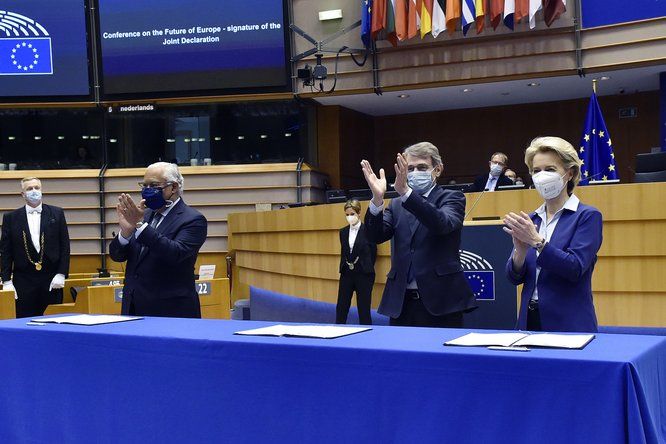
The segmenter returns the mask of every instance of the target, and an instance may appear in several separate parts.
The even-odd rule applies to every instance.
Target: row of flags
[[[520,22],[524,19],[529,20],[530,30],[536,26],[536,15],[538,11],[543,10],[545,24],[550,27],[566,10],[566,0],[362,0],[362,14],[361,37],[366,47],[370,47],[372,41],[387,40],[395,47],[399,42],[419,36],[423,39],[429,33],[435,38],[445,31],[451,36],[460,25],[465,36],[471,27],[475,27],[477,35],[484,31],[487,17],[494,31],[502,22],[509,29],[514,30],[514,24]]]

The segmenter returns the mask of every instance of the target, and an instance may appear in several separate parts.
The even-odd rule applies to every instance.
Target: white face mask
[[[357,215],[348,215],[346,216],[347,222],[351,225],[355,225],[358,223],[359,219]]]
[[[497,177],[498,176],[502,173],[503,169],[503,166],[497,163],[493,162],[491,162],[490,170],[490,174],[493,176]]]
[[[42,194],[41,190],[35,189],[25,192],[25,196],[27,201],[32,204],[38,204],[41,202],[42,198]]]
[[[563,179],[566,174],[560,176],[557,172],[541,171],[532,176],[533,182],[536,189],[545,200],[553,199],[559,195],[566,184]]]

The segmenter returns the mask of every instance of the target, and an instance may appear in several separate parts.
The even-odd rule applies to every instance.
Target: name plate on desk
[[[123,279],[102,279],[100,280],[91,280],[90,286],[106,286],[123,285],[122,280]]]
[[[211,295],[212,291],[212,286],[211,282],[207,281],[203,281],[199,282],[195,282],[195,288],[199,296]]]
[[[117,303],[122,303],[123,293],[123,288],[115,288],[114,291],[114,301]]]

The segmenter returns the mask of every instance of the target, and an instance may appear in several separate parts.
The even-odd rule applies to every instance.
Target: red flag
[[[494,31],[502,21],[502,17],[504,9],[504,0],[489,0],[489,12],[491,24]]]
[[[377,40],[378,36],[381,31],[385,29],[386,25],[386,2],[391,0],[374,0],[371,13],[372,17],[372,21],[371,32],[373,40]]]
[[[396,33],[399,40],[402,41],[408,38],[408,19],[407,21],[408,7],[407,2],[411,0],[395,0],[395,23]]]
[[[515,4],[514,23],[518,23],[523,17],[529,17],[529,0],[515,0]]]
[[[460,22],[461,18],[461,0],[447,0],[446,5],[446,23],[447,31],[451,36],[455,31],[457,26]]]
[[[544,0],[544,20],[549,28],[554,21],[558,19],[562,13],[566,12],[566,7],[563,0]]]
[[[408,30],[407,33],[408,39],[415,37],[418,33],[419,28],[417,22],[417,9],[416,0],[408,0],[408,9],[407,26]]]

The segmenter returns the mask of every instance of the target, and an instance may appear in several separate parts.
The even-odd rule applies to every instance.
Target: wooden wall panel
[[[592,285],[600,323],[606,325],[640,325],[649,326],[666,325],[666,245],[663,234],[666,230],[666,183],[593,186],[577,188],[576,193],[582,202],[597,207],[604,216],[604,240],[595,269]],[[233,214],[229,216],[230,247],[235,258],[233,296],[234,301],[248,296],[248,286],[252,285],[287,294],[335,303],[337,295],[339,252],[339,228],[345,224],[343,217],[343,203],[259,213]],[[502,216],[510,211],[532,211],[542,202],[534,189],[494,193],[485,193],[477,203],[471,216]],[[390,264],[389,242],[379,246],[376,268],[376,282],[373,292],[373,305],[379,302]],[[467,194],[467,210],[471,208],[481,193]],[[498,223],[494,221],[480,222],[468,221],[466,225]]]

